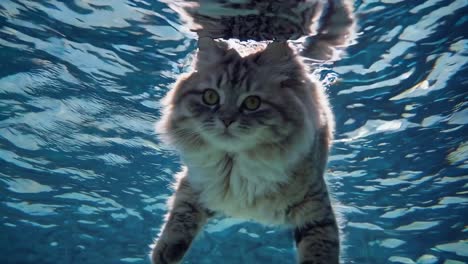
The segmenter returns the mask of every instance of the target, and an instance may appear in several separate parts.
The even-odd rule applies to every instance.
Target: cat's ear
[[[275,81],[281,83],[288,80],[295,80],[299,78],[302,71],[301,63],[297,60],[296,56],[296,52],[286,41],[280,42],[275,42],[268,43],[268,45],[263,51],[258,54],[259,58],[255,59],[256,63],[268,73],[270,80]]]
[[[211,38],[207,37],[201,37],[198,41],[197,63],[206,64],[214,64],[221,61],[226,54],[229,47],[225,42],[221,41],[216,41]]]
[[[288,61],[294,56],[295,52],[289,45],[286,41],[279,42],[275,41],[268,44],[268,45],[262,53],[261,51],[260,57],[258,61],[260,64],[283,63]]]

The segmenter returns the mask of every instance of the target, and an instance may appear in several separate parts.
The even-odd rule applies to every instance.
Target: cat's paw
[[[158,243],[154,248],[151,255],[152,264],[176,264],[180,263],[189,246],[185,241],[176,241],[171,243]]]

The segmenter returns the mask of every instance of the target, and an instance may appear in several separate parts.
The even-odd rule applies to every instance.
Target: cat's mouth
[[[221,128],[223,129],[219,129],[217,133],[217,137],[218,141],[224,142],[228,142],[231,144],[235,141],[237,141],[241,139],[237,133],[236,133],[235,129],[231,128]]]
[[[230,130],[226,128],[226,129],[223,130],[220,134],[221,137],[224,138],[235,138],[235,134],[234,136],[233,134]]]

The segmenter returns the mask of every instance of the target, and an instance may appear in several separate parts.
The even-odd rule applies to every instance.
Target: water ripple
[[[173,174],[180,169],[178,157],[161,147],[154,134],[154,123],[159,115],[159,101],[180,73],[188,70],[195,45],[194,35],[187,30],[174,12],[161,2],[137,0],[115,1],[0,0],[0,228],[4,263],[148,263],[147,251],[164,218]],[[347,57],[333,65],[321,65],[316,72],[325,84],[336,115],[337,131],[327,174],[330,189],[335,198],[343,229],[343,263],[465,263],[468,256],[466,211],[468,207],[468,151],[466,127],[468,123],[467,90],[467,4],[465,0],[444,1],[440,0],[408,1],[356,1],[361,32],[356,43],[347,50]],[[186,258],[187,263],[257,263],[292,263],[295,257],[292,238],[288,231],[233,219],[220,218],[209,222]]]

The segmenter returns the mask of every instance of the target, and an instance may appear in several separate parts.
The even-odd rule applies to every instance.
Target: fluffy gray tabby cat
[[[199,40],[199,47],[192,72],[182,75],[163,101],[163,114],[157,125],[157,131],[165,143],[177,149],[185,166],[175,177],[175,192],[169,201],[169,213],[154,246],[151,256],[153,264],[180,263],[195,237],[209,218],[217,214],[250,219],[266,224],[289,227],[294,231],[299,263],[339,264],[339,232],[326,185],[323,177],[333,136],[334,120],[324,89],[320,83],[312,79],[298,52],[285,41],[274,41],[266,45],[259,45],[254,52],[242,52],[231,47],[224,41],[202,36]],[[328,30],[322,34],[342,33],[348,30],[339,28],[338,24],[328,26]],[[315,46],[314,52],[319,56],[328,57],[328,45],[324,48]],[[337,35],[325,39],[329,41],[346,37]]]
[[[339,251],[338,230],[323,177],[333,133],[333,118],[323,87],[309,77],[305,66],[286,42],[272,42],[263,50],[241,57],[235,49],[231,49],[223,42],[216,42],[210,38],[201,38],[199,42],[199,49],[194,71],[181,77],[175,86],[164,99],[164,113],[156,128],[166,142],[178,150],[186,166],[176,177],[175,192],[169,204],[170,212],[152,254],[153,263],[179,263],[194,238],[210,216],[215,213],[255,220],[266,224],[285,225],[294,228],[300,263],[338,263]]]

